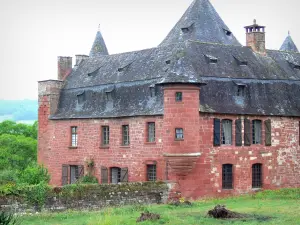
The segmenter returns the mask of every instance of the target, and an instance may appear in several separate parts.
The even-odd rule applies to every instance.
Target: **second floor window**
[[[73,147],[77,147],[78,143],[78,140],[77,127],[71,127],[71,146]]]
[[[262,126],[262,122],[259,120],[253,120],[252,123],[252,140],[253,144],[261,144],[262,142],[261,143]]]
[[[222,144],[225,145],[231,145],[232,143],[232,121],[230,120],[224,119],[226,120],[222,120],[222,128],[221,126],[222,132]]]
[[[175,98],[176,96],[176,102],[182,102],[183,96],[182,92],[176,92]]]
[[[129,128],[129,125],[123,125],[122,128],[122,139],[123,137],[122,143],[125,147],[126,146],[130,144]]]
[[[109,126],[102,126],[102,145],[109,145]]]
[[[155,123],[153,122],[149,122],[148,125],[148,140],[146,141],[151,142],[155,142]]]
[[[184,139],[183,130],[183,128],[176,128],[175,131],[175,138],[176,140],[180,140]]]

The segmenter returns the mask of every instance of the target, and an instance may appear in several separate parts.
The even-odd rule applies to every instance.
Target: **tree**
[[[17,124],[16,122],[8,120],[5,121],[1,123],[0,124],[0,135],[4,134],[21,135],[25,136],[26,137],[30,137],[36,139],[37,139],[37,120],[33,125],[21,124],[23,123]]]

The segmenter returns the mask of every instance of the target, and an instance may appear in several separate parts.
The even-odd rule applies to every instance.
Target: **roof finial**
[[[290,31],[288,31],[288,36],[290,36]]]
[[[98,26],[98,31],[100,31],[100,23]]]
[[[257,22],[255,18],[253,22],[254,24],[254,25],[258,24],[255,22]]]

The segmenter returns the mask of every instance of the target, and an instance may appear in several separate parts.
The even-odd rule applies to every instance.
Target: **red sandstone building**
[[[300,187],[300,158],[299,135],[300,107],[300,54],[289,35],[280,50],[266,50],[265,45],[265,27],[255,23],[245,27],[247,46],[242,46],[222,20],[208,0],[195,0],[161,44],[155,48],[121,54],[109,55],[99,30],[89,56],[76,55],[76,64],[72,69],[72,57],[58,57],[58,80],[39,81],[39,131],[38,160],[49,169],[52,185],[64,185],[74,182],[89,169],[89,162],[93,162],[93,173],[101,183],[108,183],[162,180],[177,181],[176,188],[186,197],[195,198],[206,196],[246,193],[258,188]]]

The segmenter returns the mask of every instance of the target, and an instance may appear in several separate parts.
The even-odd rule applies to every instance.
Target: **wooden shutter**
[[[84,176],[84,166],[83,165],[79,165],[78,167],[78,171],[79,177],[80,178]]]
[[[101,168],[101,183],[103,184],[108,183],[108,168],[103,166]]]
[[[269,119],[270,120],[266,120],[265,123],[265,145],[267,146],[271,146],[272,142],[271,141],[271,120]]]
[[[69,168],[69,166],[67,165],[62,165],[62,186],[67,185],[68,183]]]
[[[245,119],[244,122],[244,138],[245,146],[250,146],[251,144],[252,138],[251,125],[251,121],[249,119]]]
[[[121,182],[128,182],[128,168],[121,168]]]
[[[220,119],[215,118],[214,121],[214,135],[213,142],[214,146],[220,146]]]
[[[236,140],[236,146],[242,146],[242,123],[241,119],[239,119],[235,121],[235,125],[236,137],[235,136]]]

